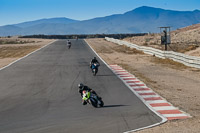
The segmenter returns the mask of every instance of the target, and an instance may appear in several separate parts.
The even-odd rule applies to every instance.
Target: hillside
[[[143,6],[130,11],[123,14],[117,14],[109,16],[96,18],[88,20],[80,21],[70,19],[66,18],[58,18],[44,19],[17,24],[13,25],[12,24],[13,28],[9,27],[9,29],[5,26],[0,26],[0,36],[17,35],[22,35],[43,34],[50,35],[55,34],[59,35],[72,34],[106,34],[129,33],[147,33],[149,32],[154,33],[159,32],[158,27],[163,26],[171,26],[173,31],[178,28],[185,27],[194,24],[200,23],[200,10],[188,11],[176,11],[168,10],[157,8]],[[16,29],[19,28],[20,30]]]
[[[25,28],[37,25],[46,24],[68,24],[76,22],[78,22],[78,20],[75,20],[66,18],[62,17],[64,18],[57,18],[43,19],[32,21],[22,23],[16,24],[13,26],[17,26],[21,28]]]

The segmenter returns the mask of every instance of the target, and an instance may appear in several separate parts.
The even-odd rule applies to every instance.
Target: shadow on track
[[[113,75],[95,75],[98,76],[116,76],[112,74]]]
[[[117,107],[126,106],[130,106],[128,105],[105,105],[102,107],[100,108],[108,108]]]

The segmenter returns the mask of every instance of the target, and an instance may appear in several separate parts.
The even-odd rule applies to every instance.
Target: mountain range
[[[139,33],[156,32],[160,32],[158,27],[165,26],[171,26],[173,30],[195,24],[200,23],[200,10],[188,11],[176,11],[144,6],[143,6],[130,11],[123,14],[117,14],[109,16],[96,18],[87,20],[80,21],[67,18],[57,18],[43,19],[16,24],[10,25],[0,26],[0,36],[26,35],[40,34],[53,35],[78,34],[106,34],[129,33]]]

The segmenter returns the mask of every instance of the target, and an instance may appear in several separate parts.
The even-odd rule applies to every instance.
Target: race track
[[[148,109],[112,72],[99,58],[101,64],[99,71],[95,77],[92,74],[89,65],[90,60],[95,56],[97,57],[94,53],[84,41],[85,40],[71,40],[72,44],[71,49],[67,49],[66,40],[59,40],[55,42],[23,59],[0,71],[0,133],[119,133],[148,126],[160,122],[161,118]],[[81,103],[81,99],[77,85],[80,83],[84,83],[94,90],[102,97],[106,107],[100,108],[95,108],[90,105],[83,106]]]

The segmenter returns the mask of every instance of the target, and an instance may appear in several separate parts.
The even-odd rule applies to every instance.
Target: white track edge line
[[[138,94],[143,98],[160,98],[160,96],[158,95],[142,95]]]
[[[140,97],[140,95],[135,92],[132,88],[127,85],[125,81],[121,80],[137,97],[146,105],[149,109],[162,119],[162,121],[152,125],[145,127],[144,127],[137,129],[124,132],[125,133],[129,133],[141,130],[148,128],[150,128],[164,123],[167,122],[167,118],[166,118],[157,112],[148,104],[143,100],[144,99]],[[103,62],[104,62],[109,69],[120,79],[121,79],[119,75],[118,77],[117,73],[116,75],[110,66],[98,55],[94,49],[90,46],[88,42],[84,39],[84,40],[92,50],[102,61]]]
[[[177,110],[177,108],[173,106],[162,106],[158,107],[153,107],[154,109],[158,111],[165,110]]]
[[[179,113],[181,114],[163,114],[164,116],[168,118],[173,117],[186,117],[187,115],[183,113]]]
[[[162,103],[167,103],[172,106],[171,104],[164,100],[150,100],[145,102],[149,103],[147,104],[151,104]]]
[[[57,41],[57,40],[54,41],[49,43],[45,45],[40,48],[35,50],[36,51],[33,51],[30,53],[20,58],[19,58],[16,60],[1,68],[0,67],[0,71],[6,68],[19,61],[23,59],[36,52],[49,45]]]
[[[153,91],[151,90],[139,91],[134,90],[140,95],[140,93],[153,93]]]

